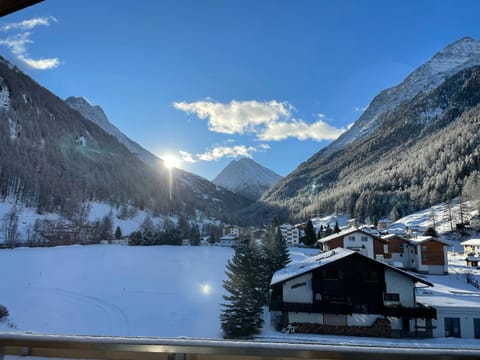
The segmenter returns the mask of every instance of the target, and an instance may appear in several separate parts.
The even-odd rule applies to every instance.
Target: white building
[[[239,237],[241,233],[241,229],[239,226],[233,225],[225,225],[223,229],[223,235],[228,236],[230,236]]]
[[[284,239],[289,246],[294,246],[299,244],[299,239],[300,237],[298,228],[290,224],[283,224],[280,226],[280,230]]]
[[[220,246],[231,247],[235,245],[239,237],[230,235],[226,235],[221,237],[220,236],[218,243]]]
[[[430,295],[427,291],[425,295],[421,295],[417,296],[417,302],[427,306],[433,306],[437,311],[437,317],[432,321],[433,328],[433,337],[453,337],[475,339],[480,339],[480,303],[477,294],[457,296],[445,294],[445,295],[434,294]]]

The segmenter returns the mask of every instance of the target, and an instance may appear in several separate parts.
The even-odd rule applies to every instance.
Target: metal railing
[[[210,359],[233,359],[237,360],[246,359],[333,359],[372,360],[389,359],[393,360],[430,359],[440,359],[444,360],[465,359],[478,360],[480,356],[480,349],[443,348],[403,346],[404,347],[356,345],[328,345],[313,343],[289,343],[281,342],[216,340],[204,339],[124,337],[76,336],[15,333],[0,333],[0,360],[4,360],[4,355],[16,355],[74,359],[78,358],[87,359],[193,359],[197,360]]]

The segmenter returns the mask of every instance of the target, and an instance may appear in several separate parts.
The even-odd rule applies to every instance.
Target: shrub
[[[0,306],[0,319],[1,319],[8,316],[9,314],[8,310],[5,306],[1,305]]]

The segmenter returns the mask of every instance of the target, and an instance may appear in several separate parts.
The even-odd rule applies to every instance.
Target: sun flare
[[[164,161],[164,165],[169,169],[175,168],[179,167],[180,163],[180,160],[176,157],[172,155],[168,154],[162,157]]]

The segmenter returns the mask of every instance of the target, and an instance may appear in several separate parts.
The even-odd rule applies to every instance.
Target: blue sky
[[[102,106],[111,121],[128,136],[159,156],[173,156],[180,160],[179,167],[211,179],[236,156],[247,155],[282,175],[286,175],[335,138],[360,116],[361,112],[379,91],[398,83],[413,70],[448,44],[464,36],[480,37],[480,1],[470,1],[279,1],[133,1],[47,0],[27,9],[0,19],[0,54],[15,63],[38,82],[60,97],[83,96],[93,104]]]

